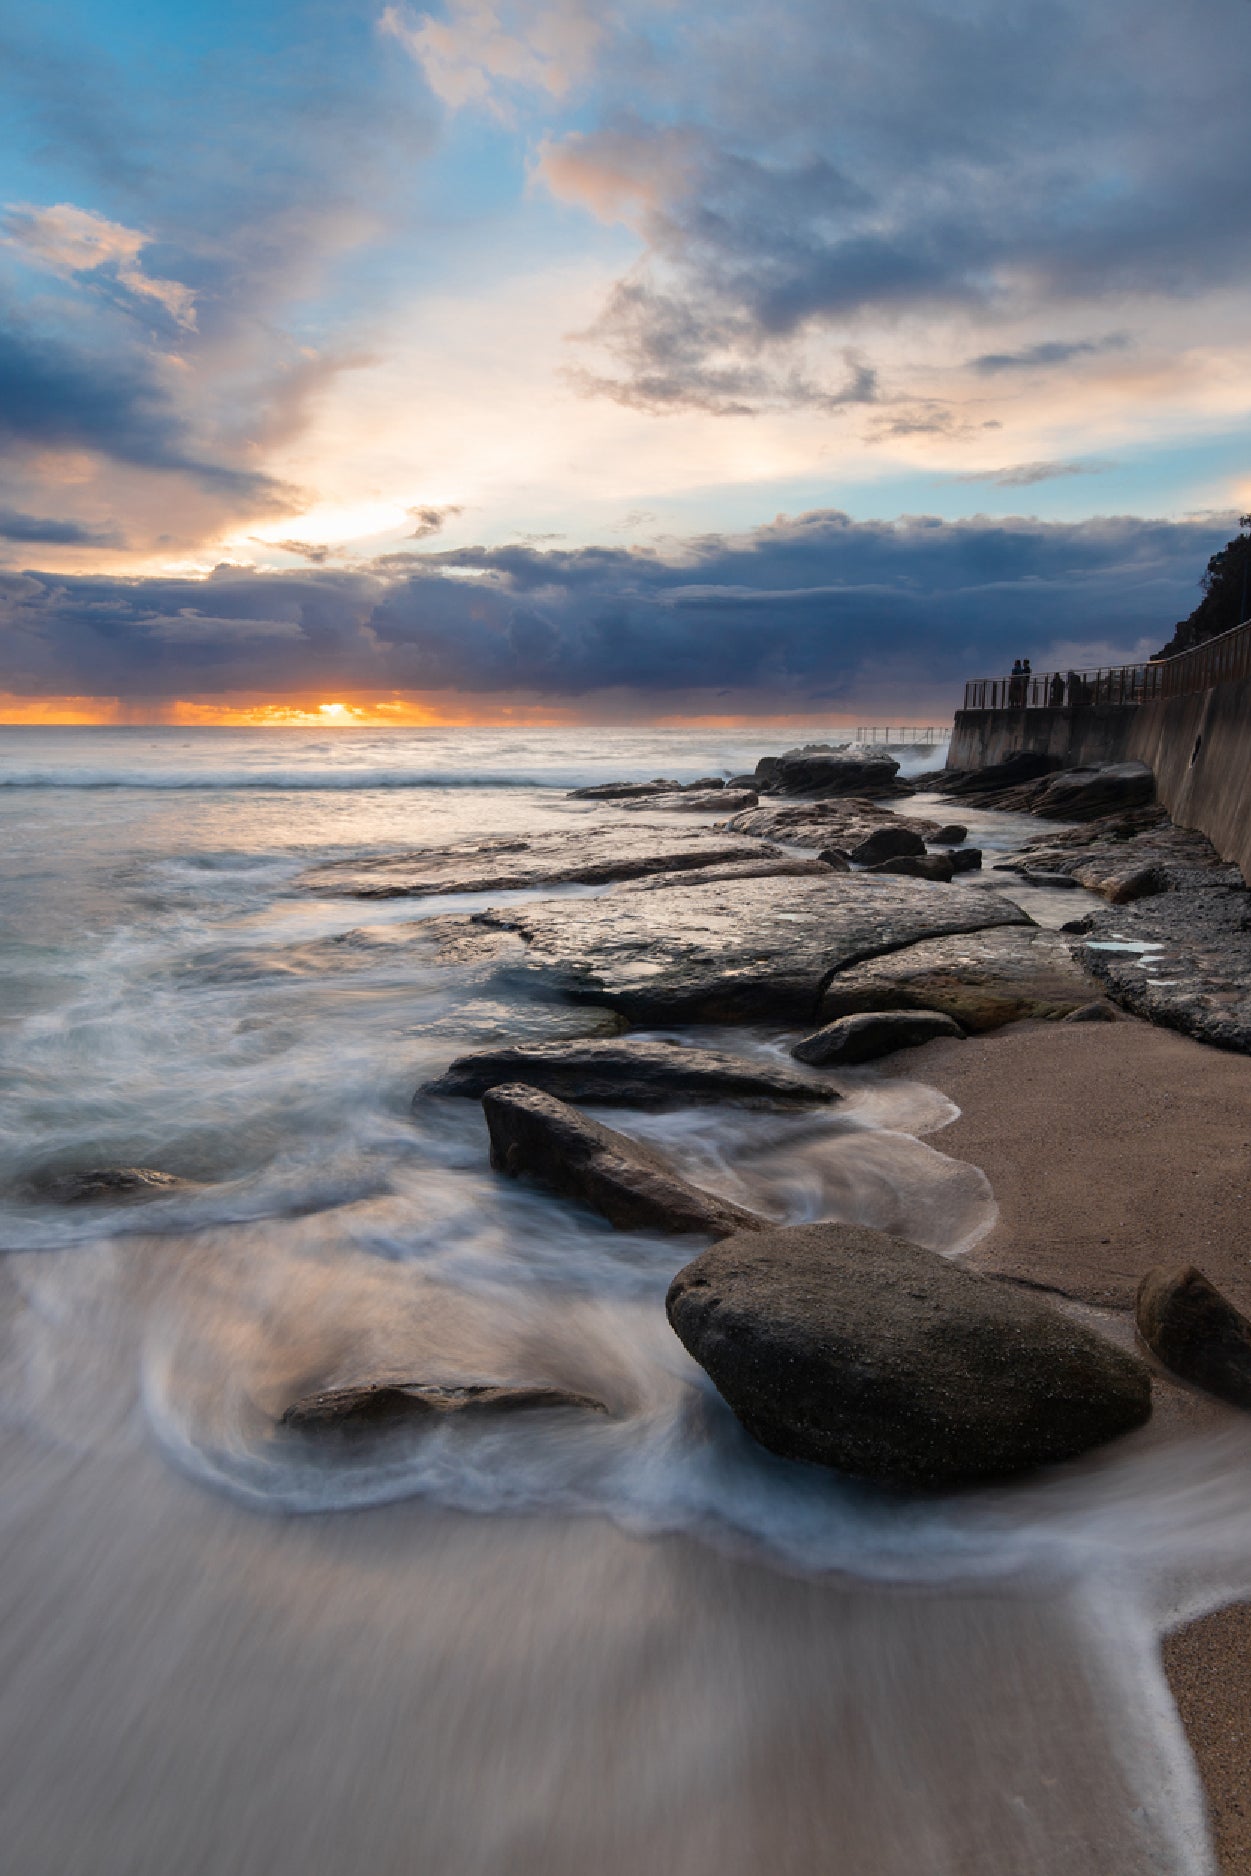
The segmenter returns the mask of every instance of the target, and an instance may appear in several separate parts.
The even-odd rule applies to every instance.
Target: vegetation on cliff
[[[1190,649],[1237,626],[1247,618],[1251,600],[1251,515],[1243,515],[1239,520],[1240,533],[1210,558],[1200,584],[1204,597],[1187,619],[1178,623],[1172,639],[1155,656],[1168,657]]]

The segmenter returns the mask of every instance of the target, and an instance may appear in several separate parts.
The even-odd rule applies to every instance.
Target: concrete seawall
[[[1136,705],[1106,705],[1006,710],[964,710],[957,712],[947,767],[976,771],[1022,752],[1049,755],[1063,768],[1136,759],[1146,762],[1155,774],[1158,797],[1177,825],[1205,833],[1224,859],[1236,863],[1251,885],[1251,679],[1224,682],[1210,689]]]
[[[1126,713],[1134,717],[1124,755],[1147,762],[1155,774],[1158,797],[1177,825],[1202,831],[1226,860],[1235,862],[1251,885],[1251,680],[1224,683],[1206,691],[1146,704]]]

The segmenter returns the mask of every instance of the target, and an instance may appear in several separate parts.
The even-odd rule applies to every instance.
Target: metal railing
[[[1128,706],[1208,689],[1219,683],[1251,676],[1251,620],[1228,632],[1175,657],[1125,666],[976,680],[966,683],[963,708],[1000,710],[1101,705]]]
[[[924,726],[858,726],[855,731],[855,742],[870,744],[885,744],[889,746],[935,746],[949,740],[951,733],[950,725],[928,725]]]

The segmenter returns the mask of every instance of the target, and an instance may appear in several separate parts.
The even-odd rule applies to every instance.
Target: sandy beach
[[[1138,1278],[1151,1265],[1196,1262],[1243,1310],[1251,1310],[1251,1248],[1245,1235],[1251,1185],[1251,1060],[1133,1020],[1109,1024],[1021,1024],[961,1043],[942,1042],[896,1057],[891,1072],[926,1078],[959,1104],[962,1116],[941,1134],[942,1148],[983,1168],[1001,1207],[998,1224],[970,1255],[980,1268],[1052,1288],[1103,1309],[1130,1311]],[[1182,1627],[1164,1639],[1165,1670],[1207,1791],[1218,1861],[1224,1876],[1245,1876],[1251,1869],[1251,1605],[1236,1604]],[[1156,1423],[1162,1438],[1181,1416],[1188,1425],[1220,1424],[1230,1412],[1157,1372]]]

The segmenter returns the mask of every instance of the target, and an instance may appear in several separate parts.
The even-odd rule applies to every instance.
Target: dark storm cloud
[[[685,380],[698,392],[707,370],[733,371],[728,346],[759,372],[791,340],[818,332],[853,341],[866,321],[961,309],[982,320],[1056,317],[1145,294],[1187,298],[1246,279],[1251,263],[1251,222],[1235,213],[1232,185],[1251,159],[1251,8],[1208,0],[1182,10],[1158,0],[1027,0],[1015,7],[947,0],[791,0],[783,33],[770,13],[732,3],[711,26],[697,16],[684,27],[685,49],[651,133],[668,137],[681,159],[653,167],[637,218],[647,251],[608,303],[597,334],[618,357],[617,396],[659,383],[672,404]],[[590,203],[613,199],[605,177],[621,173],[624,148],[643,144],[635,69],[622,59],[618,87],[610,85],[601,124],[550,150],[545,167],[558,191]],[[1041,339],[977,359],[980,372],[1061,367],[1111,343]]]
[[[245,691],[303,695],[317,688],[523,694],[576,701],[613,688],[654,704],[668,693],[747,693],[761,711],[858,696],[868,670],[891,669],[918,691],[937,692],[1029,648],[1040,668],[1051,644],[1132,645],[1154,638],[1191,608],[1199,572],[1230,526],[1114,518],[1067,525],[1018,520],[856,522],[832,510],[778,520],[743,537],[705,536],[652,551],[596,547],[541,550],[522,544],[417,555],[397,570],[264,573],[222,566],[207,581],[0,575],[0,644],[10,687],[23,692],[121,693],[137,700]]]
[[[0,506],[0,541],[30,544],[117,546],[122,544],[117,537],[91,529],[73,521],[41,517]]]
[[[1018,370],[1035,370],[1069,362],[1073,359],[1126,349],[1129,342],[1125,335],[1114,334],[1099,340],[1067,341],[1042,341],[1013,352],[990,353],[981,355],[969,361],[972,369],[988,375]]]

